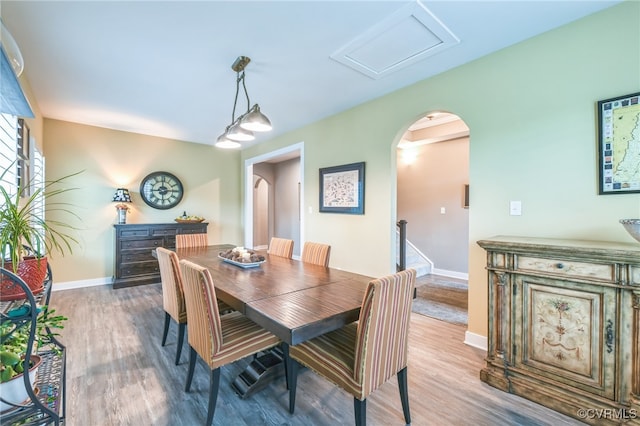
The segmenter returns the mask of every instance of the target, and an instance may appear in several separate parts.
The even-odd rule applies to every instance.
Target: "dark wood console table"
[[[151,255],[151,250],[158,247],[164,247],[170,249],[175,249],[175,235],[183,234],[207,233],[208,223],[167,223],[145,224],[115,224],[115,240],[113,289],[161,282],[158,261]]]

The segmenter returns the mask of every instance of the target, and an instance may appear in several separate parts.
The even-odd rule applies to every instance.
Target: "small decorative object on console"
[[[181,223],[200,223],[204,221],[204,218],[199,216],[191,215],[187,215],[185,210],[181,216],[174,219],[176,222]]]
[[[620,222],[631,236],[639,242],[640,242],[640,219],[621,219]]]

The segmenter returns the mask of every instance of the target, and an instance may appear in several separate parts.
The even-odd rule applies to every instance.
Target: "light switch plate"
[[[521,201],[510,201],[510,215],[514,216],[518,216],[522,215],[522,205]]]

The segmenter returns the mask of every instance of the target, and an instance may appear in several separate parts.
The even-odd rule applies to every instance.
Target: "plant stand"
[[[37,353],[42,359],[35,381],[35,389],[31,386],[27,374],[23,375],[25,387],[30,398],[21,405],[6,410],[0,413],[2,424],[38,424],[52,424],[59,425],[64,422],[65,412],[66,355],[66,348],[55,339],[53,344]],[[51,272],[49,268],[44,284],[44,291],[34,296],[27,284],[14,274],[0,267],[0,277],[12,280],[23,288],[25,295],[24,299],[5,302],[0,302],[0,322],[12,321],[17,325],[36,320],[38,313],[35,309],[29,309],[27,313],[18,316],[8,314],[15,311],[27,302],[31,307],[48,304],[52,282]],[[30,335],[30,342],[33,348],[34,335]],[[30,356],[35,354],[33,349]]]

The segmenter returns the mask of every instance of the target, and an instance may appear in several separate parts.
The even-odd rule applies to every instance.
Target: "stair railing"
[[[406,269],[406,230],[407,220],[401,220],[397,222],[397,227],[399,231],[399,262],[397,265],[397,271],[402,271]]]

